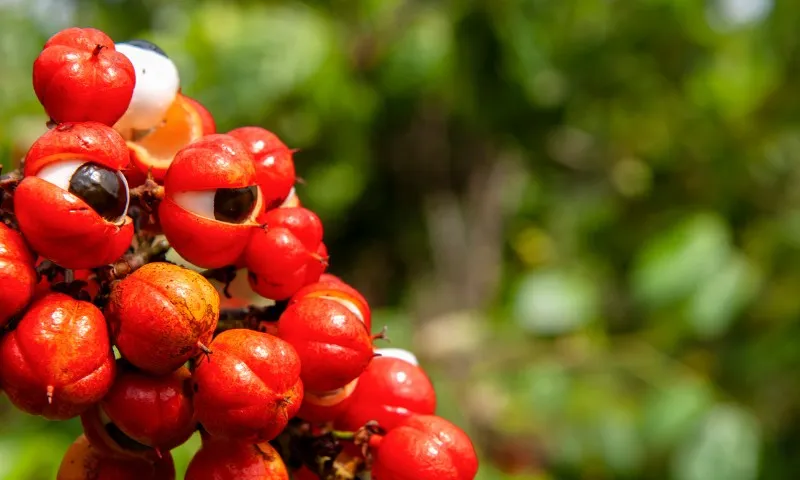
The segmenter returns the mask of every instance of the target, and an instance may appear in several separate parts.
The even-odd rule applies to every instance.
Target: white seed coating
[[[375,353],[379,354],[384,357],[394,358],[398,359],[403,360],[416,366],[420,365],[419,364],[417,357],[411,352],[407,350],[398,348],[381,348],[375,350]]]
[[[130,105],[125,113],[115,126],[118,130],[147,130],[158,126],[163,120],[168,109],[175,99],[179,90],[180,82],[179,74],[176,65],[168,58],[156,52],[125,43],[117,43],[115,49],[129,58],[134,67],[136,78],[135,86]]]

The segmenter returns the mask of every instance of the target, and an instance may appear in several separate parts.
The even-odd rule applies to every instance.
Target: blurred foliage
[[[800,44],[796,31],[800,4],[786,0],[390,0],[281,2],[204,0],[9,0],[0,2],[0,143],[5,166],[13,162],[45,127],[30,82],[31,64],[48,35],[70,25],[98,26],[118,41],[139,36],[158,42],[180,66],[184,91],[210,107],[222,131],[246,124],[264,125],[301,150],[296,156],[301,198],[324,218],[333,271],[363,290],[376,308],[375,325],[387,324],[394,346],[410,346],[420,354],[440,393],[440,413],[470,431],[483,457],[479,479],[673,478],[680,480],[786,479],[800,476],[800,386],[795,374],[800,364],[800,194],[800,91],[793,80],[800,69]],[[15,414],[0,405],[0,479],[49,479],[79,427],[76,421],[54,424]],[[180,470],[191,456],[191,445],[175,452]]]

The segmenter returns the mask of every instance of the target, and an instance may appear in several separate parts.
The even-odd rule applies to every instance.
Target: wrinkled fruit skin
[[[241,223],[229,223],[190,210],[180,205],[179,194],[205,192],[211,196],[219,188],[241,188],[255,185],[255,172],[252,157],[238,140],[227,135],[216,134],[204,137],[182,149],[175,156],[164,178],[165,197],[160,204],[158,212],[163,231],[173,248],[186,260],[203,268],[217,268],[235,263],[242,253],[257,225],[255,219],[261,204],[260,194],[249,218]]]
[[[198,273],[172,264],[157,262],[146,265],[124,279],[113,285],[106,311],[114,342],[124,358],[136,367],[155,375],[163,375],[171,372],[201,353],[201,344],[209,345],[219,317],[219,295],[212,285]]]
[[[0,374],[0,385],[14,405],[26,412],[53,420],[61,420],[74,417],[85,411],[104,396],[112,385],[116,369],[107,331],[107,325],[100,310],[90,303],[76,300],[64,294],[52,293],[34,303],[28,310],[16,328],[0,339],[0,365],[4,366]],[[48,402],[48,388],[52,394],[52,403]]]
[[[260,127],[240,127],[227,133],[242,141],[253,157],[255,162],[257,181],[264,197],[264,210],[269,210],[279,206],[287,199],[294,185],[296,177],[292,152],[274,133]]]
[[[160,460],[150,461],[142,459],[138,459],[110,456],[98,450],[91,445],[85,436],[81,435],[68,449],[61,463],[57,476],[57,480],[175,480],[175,469],[172,457],[169,452],[165,452]]]
[[[376,421],[385,431],[390,431],[412,415],[433,415],[436,409],[436,395],[431,381],[421,368],[401,359],[386,357],[375,357],[366,370],[359,378],[354,392],[346,401],[346,412],[335,421],[337,430],[355,431],[370,421]]]
[[[242,479],[263,480],[289,480],[288,471],[277,451],[267,442],[257,443],[239,442],[223,440],[204,441],[201,449],[195,454],[188,467],[185,480],[238,480]]]
[[[0,292],[0,328],[4,327],[13,316],[21,312],[30,301],[33,296],[37,282],[37,277],[34,267],[34,257],[21,235],[4,224],[0,222],[0,284],[2,288]]]
[[[130,245],[134,231],[132,219],[126,216],[118,223],[107,221],[83,200],[64,189],[36,176],[45,167],[52,163],[69,159],[78,159],[93,162],[118,171],[128,163],[128,149],[121,136],[111,128],[96,122],[81,123],[64,123],[50,130],[36,140],[25,157],[24,177],[14,192],[14,211],[21,231],[32,248],[42,256],[65,268],[74,269],[86,269],[99,267],[111,263],[120,257]]]
[[[371,335],[362,322],[348,308],[333,300],[311,297],[290,305],[282,315],[279,322],[278,336],[293,345],[300,357],[302,365],[301,377],[306,390],[313,392],[326,392],[343,387],[363,373],[369,364],[374,355]]]
[[[50,117],[57,123],[95,121],[111,126],[124,114],[131,100],[135,84],[135,74],[133,65],[125,55],[116,51],[113,41],[101,31],[90,28],[69,28],[56,34],[48,40],[33,66],[33,85],[36,95]]]
[[[329,274],[322,274],[317,282],[307,285],[296,292],[290,300],[290,305],[309,297],[319,297],[337,301],[350,310],[361,320],[369,331],[371,331],[371,311],[367,301],[359,291],[339,280],[331,281]]]
[[[301,404],[303,395],[303,385],[300,379],[300,360],[292,346],[280,339],[265,333],[241,329],[232,329],[219,334],[211,344],[212,355],[199,363],[193,374],[194,404],[196,418],[212,436],[256,442],[272,440],[286,427],[288,420],[295,416]]]
[[[194,433],[196,425],[193,421],[193,410],[191,396],[191,374],[185,366],[171,373],[161,376],[147,375],[133,368],[124,361],[118,361],[118,373],[114,383],[110,390],[100,403],[100,407],[108,418],[127,436],[140,443],[157,449],[163,452],[168,451],[184,443]]]
[[[380,439],[374,457],[372,476],[373,480],[474,480],[478,469],[478,459],[471,441],[463,430],[441,417],[423,415],[410,417]]]

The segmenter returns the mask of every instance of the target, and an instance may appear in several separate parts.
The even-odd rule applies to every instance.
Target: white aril
[[[135,71],[135,86],[132,98],[127,110],[115,126],[119,130],[147,130],[159,126],[163,120],[167,111],[177,96],[180,85],[179,73],[176,66],[161,49],[149,42],[138,40],[134,40],[129,42],[116,44],[116,50],[125,55],[133,64]]]
[[[407,350],[398,348],[380,348],[375,350],[375,353],[383,357],[396,358],[407,362],[418,367],[419,363],[417,357],[411,352]]]

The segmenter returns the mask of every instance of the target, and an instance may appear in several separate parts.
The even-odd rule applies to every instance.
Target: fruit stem
[[[329,432],[335,439],[347,441],[354,441],[356,437],[356,432],[355,432],[333,430]]]
[[[47,400],[49,405],[52,405],[53,401],[54,391],[54,386],[49,384],[46,388],[46,392]]]
[[[94,49],[92,53],[92,57],[97,57],[101,51],[105,48],[107,48],[103,45],[99,44],[97,44]]]
[[[372,335],[372,339],[375,340],[384,340],[390,343],[391,343],[390,339],[388,337],[388,326],[384,325],[379,333]]]

